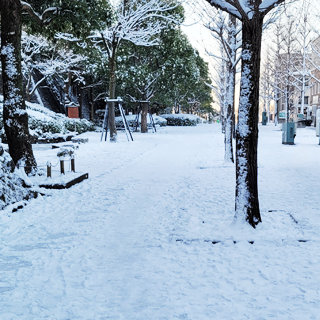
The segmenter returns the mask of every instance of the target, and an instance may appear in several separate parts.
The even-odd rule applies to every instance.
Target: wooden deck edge
[[[44,188],[49,189],[67,189],[74,185],[83,181],[84,180],[89,178],[89,174],[87,173],[86,173],[66,183],[62,184],[56,183],[58,184],[42,184],[38,186]]]

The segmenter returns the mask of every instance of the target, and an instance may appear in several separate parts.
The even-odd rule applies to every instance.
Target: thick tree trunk
[[[28,116],[26,110],[25,102],[23,96],[23,89],[21,67],[21,4],[20,0],[0,0],[1,20],[1,58],[2,66],[3,88],[4,99],[3,110],[3,115],[4,127],[8,142],[9,148],[9,152],[16,165],[20,160],[24,162],[26,173],[32,173],[36,168],[36,161],[33,154],[28,127]]]
[[[111,99],[115,99],[116,78],[116,61],[115,50],[109,60],[110,73],[109,92],[109,98]],[[115,111],[114,104],[112,101],[109,105],[109,122],[110,138],[110,142],[117,142],[117,132],[115,122]]]
[[[144,101],[141,104],[141,110],[142,108],[141,117],[141,133],[147,133],[148,131],[147,119],[148,111],[148,103]]]
[[[261,43],[263,20],[258,17],[253,17],[252,19],[243,21],[242,30],[243,51],[242,56],[242,67],[239,111],[239,120],[236,138],[236,187],[235,220],[246,221],[254,227],[261,221],[258,196],[257,169],[258,122],[259,102],[259,85],[260,65]]]

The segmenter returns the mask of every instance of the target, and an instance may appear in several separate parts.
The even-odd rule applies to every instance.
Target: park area
[[[147,320],[278,319],[319,319],[320,309],[320,235],[320,145],[313,127],[298,129],[294,145],[282,145],[280,125],[259,126],[258,160],[260,205],[262,221],[255,229],[248,225],[233,224],[235,181],[235,165],[224,162],[224,137],[219,123],[185,127],[158,127],[156,133],[134,133],[134,142],[128,142],[124,131],[118,133],[118,143],[100,142],[101,133],[89,132],[82,134],[90,142],[79,145],[75,159],[77,172],[90,174],[88,179],[66,190],[40,189],[44,195],[30,201],[21,209],[14,211],[12,205],[2,210],[0,228],[0,319],[8,320],[48,319],[52,320],[81,319]],[[48,145],[34,145],[35,157],[40,168],[50,161],[54,164],[58,161],[57,150]],[[52,172],[53,179],[60,175],[56,166]]]

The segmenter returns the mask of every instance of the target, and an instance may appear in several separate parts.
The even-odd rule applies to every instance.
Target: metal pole
[[[65,174],[64,165],[64,160],[60,160],[60,172],[61,174]]]
[[[74,172],[75,172],[75,159],[73,154],[71,157],[71,171]]]
[[[105,142],[107,139],[108,128],[109,120],[109,106],[107,103],[107,112],[106,121],[106,125],[105,132],[106,130],[105,137]]]
[[[122,106],[122,104],[120,99],[118,96],[118,105],[119,109],[122,119],[125,130],[126,135],[127,137],[128,142],[129,140],[129,139],[127,131],[126,122],[123,109]]]
[[[51,172],[51,163],[49,160],[47,163],[47,177],[51,177],[50,178],[52,177]]]
[[[130,128],[127,121],[125,117],[125,115],[123,116],[125,124],[124,122],[124,124],[128,131],[131,138],[131,141],[133,141],[133,138],[131,133]],[[121,104],[122,113],[124,114],[124,111]]]
[[[106,117],[107,107],[108,104],[106,102],[105,112],[102,126],[102,130],[101,141],[102,141],[105,128]]]
[[[148,108],[150,120],[154,130],[154,132],[157,132],[156,129],[155,123],[153,117],[152,112],[151,114],[151,109],[149,103],[148,104]]]
[[[138,126],[139,122],[139,109],[136,111],[138,112],[136,116],[135,124],[135,128],[134,131],[137,131]]]

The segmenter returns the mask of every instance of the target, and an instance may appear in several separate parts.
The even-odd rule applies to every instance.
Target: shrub
[[[197,124],[202,122],[201,118],[200,118],[197,116],[190,114],[164,114],[160,116],[167,120],[167,125],[170,126],[196,126]]]
[[[167,120],[159,116],[154,116],[153,114],[153,118],[155,125],[158,125],[162,127],[167,125]],[[125,116],[129,126],[130,127],[134,128],[136,125],[136,121],[137,115],[127,115]],[[117,129],[118,128],[124,128],[122,117],[117,117],[115,119]],[[149,115],[148,114],[147,119],[148,127],[152,127],[152,124],[151,124]],[[141,115],[139,115],[138,122],[138,128],[140,125],[141,119]]]
[[[28,119],[29,129],[34,130],[40,135],[43,133],[61,133],[63,130],[63,125],[58,122],[59,121],[51,120],[47,121],[38,119],[32,116],[29,116]]]
[[[27,200],[33,198],[37,196],[36,192],[24,187],[25,185],[24,177],[27,178],[24,172],[24,168],[16,169],[14,170],[13,162],[10,156],[7,152],[4,152],[3,148],[0,144],[0,211],[6,206],[22,200]]]
[[[94,131],[95,129],[95,127],[93,123],[85,119],[67,119],[64,123],[65,128],[69,131],[73,132],[77,132],[80,134],[89,131]]]
[[[45,137],[49,134],[65,134],[71,131],[73,132],[82,133],[88,131],[94,131],[95,127],[93,123],[85,119],[71,119],[67,117],[63,114],[58,114],[45,108],[40,105],[32,103],[26,102],[27,108],[28,118],[28,122],[30,133],[35,139],[35,140],[39,137]],[[0,106],[0,137],[4,143],[6,139],[5,133],[3,127],[3,108],[1,103]],[[0,95],[0,102],[3,98]]]

